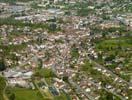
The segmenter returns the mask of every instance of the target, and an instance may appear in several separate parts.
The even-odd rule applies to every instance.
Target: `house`
[[[24,87],[28,87],[29,86],[27,81],[20,78],[10,78],[12,79],[8,79],[8,84],[12,86],[20,85],[20,86]]]

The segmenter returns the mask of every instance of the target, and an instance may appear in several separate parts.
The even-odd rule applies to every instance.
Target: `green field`
[[[107,39],[102,39],[95,42],[95,46],[97,51],[102,51],[108,54],[108,55],[112,55],[116,57],[116,56],[123,57],[127,58],[127,59],[131,58],[131,52],[130,52],[132,49],[132,41],[131,37],[119,37],[121,38]]]
[[[12,90],[15,95],[15,100],[43,100],[43,98],[39,92],[38,90],[34,90],[22,88],[15,88]]]
[[[109,50],[109,51],[113,50],[117,48],[117,50],[119,46],[123,48],[132,48],[132,41],[131,37],[123,37],[119,38],[109,39],[105,39],[97,41],[96,42],[96,47],[97,49],[105,51],[106,49],[106,51]]]
[[[102,51],[106,54],[107,54],[108,57],[114,57],[111,59],[113,59],[118,56],[119,57],[123,57],[126,59],[122,62],[126,65],[130,64],[128,63],[131,62],[131,58],[132,52],[131,54],[132,46],[132,41],[131,37],[119,37],[121,38],[108,39],[104,39],[98,40],[95,42],[95,46],[97,51]]]

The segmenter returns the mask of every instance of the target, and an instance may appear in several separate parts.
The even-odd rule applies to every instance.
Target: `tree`
[[[70,11],[69,11],[65,11],[65,15],[69,15],[70,17],[71,13]]]
[[[43,63],[42,59],[38,59],[38,67],[41,69],[43,67]]]
[[[49,24],[49,30],[52,31],[56,31],[57,27],[56,23],[53,23],[53,22]]]
[[[6,69],[6,66],[4,60],[2,60],[4,59],[0,60],[0,71],[2,71]]]
[[[78,60],[79,54],[78,49],[74,43],[71,48],[71,53],[70,53],[72,57],[73,58],[77,58]]]
[[[63,81],[68,82],[68,76],[64,76],[63,79]]]
[[[15,100],[15,95],[16,94],[12,93],[9,98],[9,100]]]
[[[118,100],[118,98],[114,99],[113,99],[114,95],[113,94],[108,92],[104,90],[100,90],[100,95],[101,95],[99,99],[99,100]]]
[[[106,61],[113,61],[111,60],[115,59],[115,55],[111,55],[104,60]]]
[[[103,31],[102,36],[104,39],[106,36],[106,35]]]

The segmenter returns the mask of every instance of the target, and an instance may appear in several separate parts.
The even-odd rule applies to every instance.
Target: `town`
[[[0,100],[132,100],[132,31],[132,0],[0,0]]]

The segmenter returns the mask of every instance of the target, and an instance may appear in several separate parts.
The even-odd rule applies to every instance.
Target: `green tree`
[[[4,60],[2,60],[4,59],[0,60],[0,71],[2,71],[6,69],[6,66]]]
[[[38,59],[38,67],[41,69],[43,67],[43,63],[42,59]]]
[[[63,79],[63,81],[68,82],[68,76],[64,76]]]
[[[52,31],[56,31],[57,27],[56,23],[53,23],[53,22],[49,24],[49,30]]]
[[[12,93],[9,98],[9,100],[15,100],[15,95],[16,94]]]

